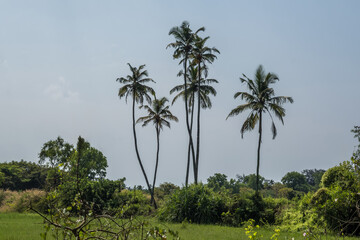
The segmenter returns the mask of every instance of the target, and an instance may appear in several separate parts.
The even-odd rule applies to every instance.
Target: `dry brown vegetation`
[[[35,204],[39,203],[45,196],[45,191],[37,189],[30,189],[32,190],[18,191],[4,190],[0,190],[0,213],[11,212],[22,212],[27,211],[28,207],[30,203]]]

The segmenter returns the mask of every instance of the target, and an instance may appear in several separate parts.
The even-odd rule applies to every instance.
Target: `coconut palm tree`
[[[191,57],[193,60],[192,64],[197,65],[198,71],[198,80],[197,84],[199,89],[200,89],[201,81],[201,73],[203,72],[207,73],[207,71],[202,71],[202,68],[206,70],[207,70],[206,65],[208,63],[213,63],[213,61],[218,57],[214,54],[220,54],[220,53],[218,49],[214,47],[210,48],[205,45],[207,40],[210,38],[208,37],[202,38],[197,35],[195,37],[195,42],[193,50],[191,54]],[[197,134],[196,157],[196,167],[195,172],[196,170],[196,176],[198,176],[199,163],[200,141],[200,119],[201,91],[197,91],[198,97],[198,103],[197,126]]]
[[[116,79],[119,83],[124,84],[119,90],[118,95],[120,99],[124,96],[127,103],[127,97],[132,96],[132,110],[133,132],[134,140],[136,155],[147,185],[149,191],[153,199],[153,192],[151,188],[144,168],[142,163],[138,149],[136,132],[135,123],[135,102],[143,105],[144,99],[150,103],[151,101],[151,95],[155,95],[155,91],[150,87],[144,84],[151,82],[156,82],[148,77],[148,73],[146,69],[144,71],[145,65],[141,65],[137,68],[131,66],[128,62],[128,65],[131,71],[131,75],[127,75],[126,77],[121,77]],[[155,200],[154,202],[154,207],[157,208]]]
[[[146,105],[142,106],[148,113],[148,115],[139,118],[136,123],[143,123],[143,127],[148,125],[148,123],[153,122],[156,131],[157,141],[156,163],[155,167],[154,176],[152,187],[152,191],[154,194],[154,189],[156,182],[157,173],[159,158],[159,150],[160,146],[159,142],[160,134],[160,130],[163,130],[163,126],[169,127],[170,129],[170,122],[168,121],[174,121],[178,122],[178,118],[171,113],[169,109],[169,105],[165,105],[168,100],[168,99],[164,97],[160,99],[154,99],[151,106]],[[152,201],[154,200],[152,197]]]
[[[187,80],[188,78],[187,91],[189,96],[188,99],[188,108],[190,115],[191,113],[190,120],[190,130],[192,134],[193,122],[195,107],[195,96],[198,91],[198,70],[197,66],[189,66],[188,71],[188,75]],[[217,83],[219,82],[215,79],[207,79],[201,78],[200,85],[200,96],[201,108],[205,109],[207,108],[211,108],[212,104],[211,100],[209,96],[210,94],[216,97],[216,90],[208,84]],[[170,90],[170,93],[179,92],[173,99],[172,104],[181,97],[184,98],[185,92],[185,84],[176,86]],[[189,143],[188,152],[188,159],[185,186],[187,186],[188,182],[189,175],[190,157],[190,145]],[[193,159],[193,165],[194,171],[196,168],[195,159]],[[183,73],[184,74],[182,70],[179,73],[180,77]],[[206,71],[206,69],[203,70]]]
[[[250,80],[247,76],[243,74],[244,78],[240,78],[241,82],[246,84],[249,92],[236,92],[234,96],[235,99],[239,97],[247,103],[238,106],[231,111],[227,117],[228,118],[239,114],[246,110],[250,110],[250,113],[244,122],[240,130],[242,139],[245,132],[253,130],[258,122],[260,127],[258,129],[259,135],[257,155],[256,184],[256,191],[258,194],[259,180],[260,154],[260,149],[262,138],[262,125],[263,113],[268,113],[272,122],[272,128],[273,139],[275,139],[277,132],[276,127],[274,123],[273,114],[284,124],[283,118],[285,115],[285,109],[281,106],[287,102],[293,103],[293,99],[291,97],[283,96],[274,96],[275,94],[274,89],[269,85],[276,83],[279,79],[276,74],[270,73],[266,73],[261,65],[256,69],[255,80]]]
[[[177,26],[170,29],[169,34],[174,36],[175,42],[168,44],[167,48],[170,47],[175,49],[173,55],[173,59],[180,59],[179,64],[183,64],[184,75],[184,81],[185,89],[187,89],[187,66],[190,54],[193,48],[196,33],[206,30],[204,27],[200,28],[194,33],[190,28],[190,24],[185,20],[179,27]],[[187,100],[187,93],[185,90],[185,104],[186,124],[189,137],[189,141],[191,148],[193,159],[195,159],[195,153],[193,145],[193,141],[190,129]],[[195,180],[195,183],[197,183],[197,176],[194,176]],[[189,157],[188,160],[189,163]]]

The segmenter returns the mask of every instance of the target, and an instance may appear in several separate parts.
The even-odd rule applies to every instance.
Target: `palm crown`
[[[133,96],[133,97],[137,103],[143,104],[144,98],[150,103],[151,101],[151,97],[149,93],[154,96],[155,92],[151,87],[145,85],[145,83],[150,82],[156,82],[150,78],[148,78],[148,72],[142,69],[144,69],[145,65],[141,65],[137,68],[131,66],[128,62],[128,66],[129,66],[132,73],[132,75],[127,75],[126,78],[122,77],[116,79],[116,80],[125,85],[120,88],[118,94],[119,98],[125,97],[126,102],[129,95]]]
[[[193,64],[201,64],[201,63],[205,65],[205,62],[207,62],[211,63],[217,58],[215,54],[214,53],[220,54],[218,53],[220,53],[218,49],[214,47],[210,48],[210,47],[205,46],[206,42],[209,38],[209,37],[202,38],[196,35],[194,43],[195,42],[193,50],[191,53],[191,58],[193,58]]]
[[[173,55],[174,58],[177,59],[181,57],[182,57],[186,58],[180,61],[180,64],[186,59],[188,55],[191,51],[193,47],[193,42],[194,44],[196,34],[201,31],[203,31],[206,29],[203,27],[199,28],[194,34],[190,28],[190,24],[186,21],[184,21],[179,28],[178,26],[177,26],[170,29],[169,34],[169,35],[173,35],[175,38],[175,42],[168,44],[167,48],[171,47],[175,49]]]
[[[137,123],[143,122],[142,126],[146,126],[148,123],[153,122],[153,124],[158,128],[156,129],[162,130],[164,125],[165,126],[170,128],[170,122],[168,121],[172,120],[178,122],[178,118],[171,113],[169,109],[169,105],[165,105],[168,100],[168,99],[164,97],[160,99],[154,99],[151,106],[145,105],[142,107],[149,112],[147,116],[140,117],[137,121]]]
[[[275,138],[277,134],[276,127],[274,123],[272,113],[283,123],[283,118],[285,115],[285,109],[281,105],[287,102],[293,103],[293,99],[291,97],[281,96],[275,96],[274,89],[269,86],[279,80],[276,74],[271,73],[265,74],[262,66],[260,65],[256,71],[255,80],[250,80],[247,76],[243,74],[244,78],[240,78],[241,82],[246,84],[246,85],[250,92],[235,92],[234,98],[240,97],[241,99],[246,101],[246,103],[238,106],[230,112],[227,118],[237,115],[242,112],[246,110],[252,110],[244,122],[241,128],[241,137],[247,131],[253,130],[258,122],[260,117],[260,112],[266,112],[270,115],[272,122],[272,128],[273,138]]]
[[[210,94],[214,96],[216,96],[217,93],[214,87],[213,87],[208,84],[217,83],[219,82],[215,79],[207,79],[201,78],[200,81],[200,95],[201,107],[204,108],[211,108],[212,104],[211,100],[209,96]],[[198,85],[198,67],[190,66],[188,69],[188,78],[187,91],[189,95],[188,100],[188,104],[191,108],[192,107],[195,100],[194,98],[199,88]],[[170,90],[170,94],[175,93],[173,92],[178,92],[178,93],[173,99],[172,104],[180,97],[185,97],[185,86],[183,83],[182,85],[178,85],[176,86]],[[179,71],[179,75],[184,75],[183,71]],[[202,70],[206,72],[206,69],[201,68],[205,70]]]

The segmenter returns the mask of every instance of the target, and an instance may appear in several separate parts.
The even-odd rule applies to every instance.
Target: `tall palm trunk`
[[[189,175],[190,163],[190,156],[191,146],[189,141],[188,150],[188,158],[187,167],[186,178],[185,185],[187,188],[188,184]],[[192,100],[193,98],[191,109],[192,109],[191,114],[190,131],[192,135],[193,122],[194,110],[194,93],[192,93]]]
[[[195,157],[195,153],[194,149],[192,136],[190,127],[189,122],[188,110],[187,99],[187,83],[186,79],[187,73],[187,64],[188,54],[186,53],[184,61],[184,78],[185,94],[185,108],[186,118],[186,122],[189,138],[189,142],[191,149],[193,159],[194,171],[194,180],[196,185],[198,181],[197,174],[197,173],[195,169],[196,165]],[[188,162],[190,161],[188,155]]]
[[[200,142],[200,108],[201,110],[200,103],[200,97],[201,99],[200,92],[200,86],[201,74],[200,61],[198,64],[198,87],[197,91],[198,99],[197,105],[198,109],[197,122],[197,138],[196,155],[196,174],[198,175],[199,158]]]
[[[145,171],[139,154],[137,143],[136,131],[135,126],[136,122],[135,121],[135,94],[133,94],[133,103],[132,110],[133,128],[133,133],[134,137],[135,149],[138,160],[139,163],[145,179],[146,181],[147,186],[150,193],[152,199],[154,198],[153,195],[155,193],[153,193],[151,188]],[[153,202],[155,209],[157,209],[157,204],[156,206],[155,198]]]
[[[259,126],[259,138],[258,145],[257,158],[257,162],[256,179],[256,194],[258,194],[259,188],[259,175],[260,159],[260,151],[262,135],[262,111],[260,111]]]
[[[157,147],[156,160],[156,164],[155,169],[153,182],[152,189],[153,194],[154,194],[154,190],[156,181],[158,165],[159,155],[159,139],[160,131],[159,126],[156,126],[157,142]],[[154,196],[152,194],[152,198],[151,202],[155,201],[154,200]]]

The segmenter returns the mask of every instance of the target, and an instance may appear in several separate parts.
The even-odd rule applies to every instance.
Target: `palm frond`
[[[252,111],[246,119],[243,124],[240,131],[242,139],[245,132],[253,130],[259,119],[259,117],[257,113],[255,113]]]
[[[232,110],[229,114],[226,119],[228,119],[230,117],[235,116],[246,110],[253,109],[254,109],[254,103],[245,103],[247,104],[243,104],[238,106]]]

